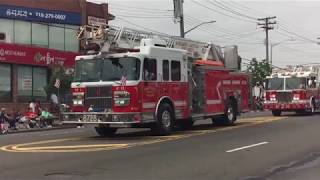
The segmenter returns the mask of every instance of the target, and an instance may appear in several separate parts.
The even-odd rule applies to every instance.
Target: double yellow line
[[[0,150],[8,152],[25,153],[65,153],[86,152],[105,151],[119,149],[128,148],[136,146],[148,145],[158,143],[177,140],[212,133],[247,127],[265,123],[276,121],[288,118],[286,117],[258,117],[254,118],[241,119],[239,125],[222,128],[218,128],[205,130],[194,130],[173,135],[169,136],[165,136],[150,138],[145,137],[148,139],[140,142],[128,143],[116,143],[114,144],[110,143],[106,144],[76,145],[66,145],[68,146],[60,145],[49,145],[52,144],[56,144],[64,142],[68,142],[75,141],[84,140],[87,138],[74,138],[60,139],[41,141],[36,142],[19,144],[7,145],[0,148]]]

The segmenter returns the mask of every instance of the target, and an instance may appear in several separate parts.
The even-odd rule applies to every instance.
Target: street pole
[[[273,47],[277,46],[287,41],[294,41],[296,40],[292,37],[293,38],[283,40],[277,43],[271,43],[270,48],[270,64],[272,67],[273,61]]]
[[[183,6],[184,0],[173,0],[174,8],[174,14],[175,24],[177,21],[175,20],[178,20],[180,24],[180,37],[183,38],[184,38],[185,34],[184,29],[184,23]]]
[[[214,23],[217,21],[209,21],[207,22],[203,22],[186,31],[185,33],[184,31],[184,36],[191,31],[197,28],[202,25],[207,24]]]
[[[184,27],[184,23],[183,10],[182,9],[184,8],[181,8],[182,13],[181,11],[180,22],[180,35],[183,39],[185,36]]]
[[[269,62],[269,37],[268,33],[269,29],[268,27],[265,28],[266,36],[266,61]],[[266,26],[268,26],[269,20],[270,19],[266,19],[266,24],[265,22]],[[271,62],[270,63],[271,65]]]
[[[259,17],[258,21],[264,21],[264,23],[258,23],[258,25],[262,27],[259,28],[265,29],[266,37],[265,43],[266,47],[266,61],[270,63],[269,60],[269,30],[273,30],[275,28],[272,26],[270,26],[276,24],[276,22],[275,21],[271,22],[270,21],[271,19],[275,19],[277,17],[275,16],[272,17],[260,18]]]

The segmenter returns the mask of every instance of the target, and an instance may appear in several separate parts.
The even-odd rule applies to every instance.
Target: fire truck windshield
[[[99,80],[106,81],[116,81],[121,80],[123,76],[128,80],[138,80],[140,76],[140,60],[136,58],[132,57],[122,57],[118,58],[99,58],[88,60],[89,59],[84,60],[80,60],[76,61],[75,71],[75,75],[74,80],[78,82],[88,82],[101,81]]]
[[[271,79],[267,79],[267,84],[266,82],[267,86],[266,89],[269,90],[284,90],[284,78],[269,78]]]
[[[300,77],[289,77],[291,78],[286,78],[286,84],[285,89],[288,90],[301,89],[305,89],[306,87],[306,78]]]

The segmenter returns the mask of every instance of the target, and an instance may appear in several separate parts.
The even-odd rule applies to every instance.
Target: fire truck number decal
[[[93,122],[97,121],[97,116],[95,115],[83,115],[83,121],[88,122]]]

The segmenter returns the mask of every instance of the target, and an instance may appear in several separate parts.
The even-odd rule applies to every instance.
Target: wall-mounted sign
[[[67,67],[73,67],[75,62],[75,58],[78,54],[77,53],[58,51],[59,50],[54,50],[43,48],[31,47],[20,45],[14,45],[10,44],[0,43],[0,62],[4,62],[21,64],[38,65],[42,66],[57,65],[61,65]]]
[[[1,5],[0,8],[0,17],[5,18],[17,19],[29,21],[45,22],[50,23],[70,24],[77,25],[81,25],[81,15],[78,13],[60,11],[31,8],[22,7],[16,6],[11,6]]]
[[[105,26],[107,24],[107,20],[106,19],[90,16],[88,16],[88,25],[97,26]]]

